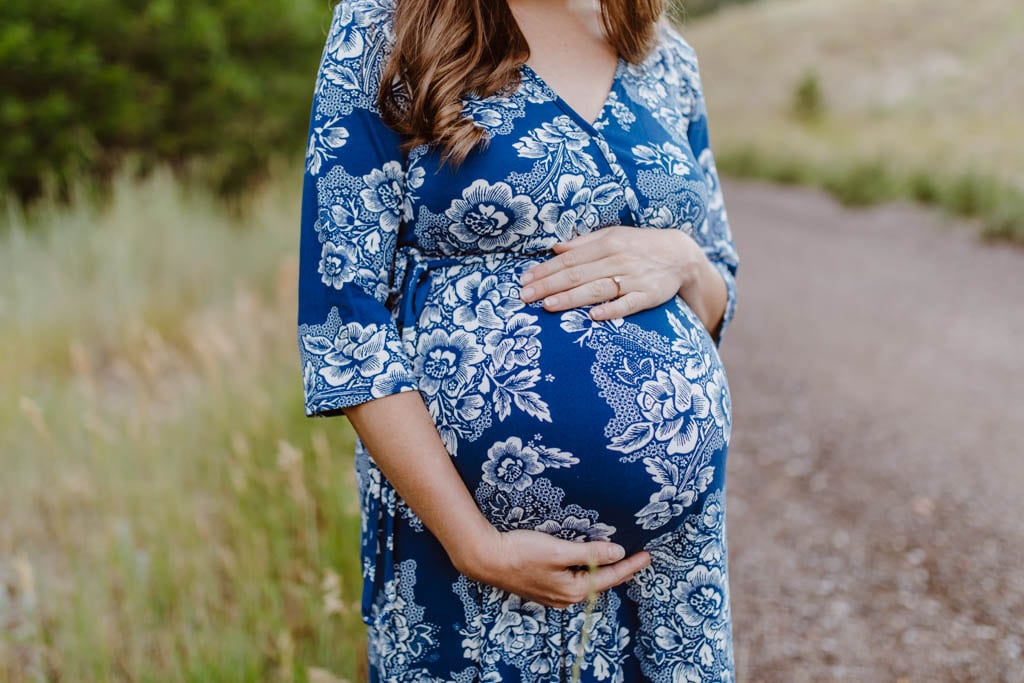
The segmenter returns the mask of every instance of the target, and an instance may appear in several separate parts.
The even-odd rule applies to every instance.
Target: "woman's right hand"
[[[498,531],[482,513],[458,472],[440,437],[420,392],[405,391],[350,407],[345,412],[384,475],[402,498],[442,544],[456,568],[471,579],[486,583],[552,607],[564,607],[585,601],[592,592],[599,592],[626,581],[651,561],[644,551],[625,559],[622,547],[610,542],[577,543],[532,530]]]
[[[464,557],[452,557],[457,569],[468,577],[551,607],[562,608],[586,601],[592,593],[598,593],[628,581],[639,571],[650,564],[651,556],[643,551],[626,558],[623,547],[610,542],[574,542],[561,539],[539,531],[519,530],[500,532],[496,530],[485,539],[478,539]]]

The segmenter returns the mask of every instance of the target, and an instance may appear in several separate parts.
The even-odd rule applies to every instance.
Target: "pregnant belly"
[[[672,529],[711,491],[721,487],[732,418],[727,380],[717,350],[696,315],[678,298],[621,320],[595,323],[583,308],[554,314],[519,300],[519,274],[534,261],[507,260],[447,267],[431,272],[416,326],[407,330],[421,391],[459,471],[486,516],[500,529],[532,528],[572,540],[614,540],[633,552]]]

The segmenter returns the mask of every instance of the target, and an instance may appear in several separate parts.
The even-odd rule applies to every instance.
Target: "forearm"
[[[696,259],[698,265],[694,270],[694,275],[680,287],[679,294],[701,320],[712,338],[717,342],[728,301],[728,288],[722,275],[698,247],[696,251],[699,255]]]
[[[395,394],[347,408],[345,413],[381,471],[397,492],[442,544],[457,568],[465,573],[477,561],[475,554],[487,537],[498,532],[483,516],[452,462],[420,394],[414,391]]]

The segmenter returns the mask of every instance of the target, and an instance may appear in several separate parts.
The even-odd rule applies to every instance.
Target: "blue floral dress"
[[[721,331],[727,330],[735,311],[737,258],[708,141],[706,114],[694,51],[672,27],[662,23],[656,49],[641,65],[619,61],[614,83],[595,122],[583,119],[525,64],[519,86],[495,97],[466,97],[463,112],[489,133],[490,143],[456,169],[441,165],[438,149],[424,145],[403,156],[397,135],[382,123],[376,105],[380,75],[393,43],[393,0],[342,0],[335,10],[317,80],[309,135],[301,227],[298,331],[307,415],[319,416],[396,392],[419,390],[461,476],[487,518],[500,530],[535,529],[574,541],[607,539],[652,554],[654,563],[630,581],[600,595],[595,607],[550,608],[468,579],[455,570],[437,540],[395,492],[360,442],[357,446],[357,478],[362,513],[363,618],[368,626],[371,681],[531,682],[568,680],[673,683],[733,680],[733,666],[726,561],[724,477],[732,417],[729,388],[716,341],[681,298],[612,322],[593,322],[585,308],[553,313],[519,299],[521,272],[552,256],[552,244],[613,224],[685,231],[696,240],[727,283],[728,303]]]

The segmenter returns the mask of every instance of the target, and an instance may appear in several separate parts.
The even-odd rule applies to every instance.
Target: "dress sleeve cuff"
[[[726,284],[727,292],[727,302],[717,337],[714,341],[717,347],[720,344],[725,332],[735,315],[737,300],[737,296],[735,275],[729,265],[721,261],[713,260],[712,264],[721,274]]]
[[[300,325],[298,333],[303,371],[305,412],[308,417],[324,417],[338,414],[343,409],[389,395],[418,389],[416,378],[395,325],[391,322],[363,324],[359,322],[341,323],[337,307],[332,309],[326,322],[320,325]]]

